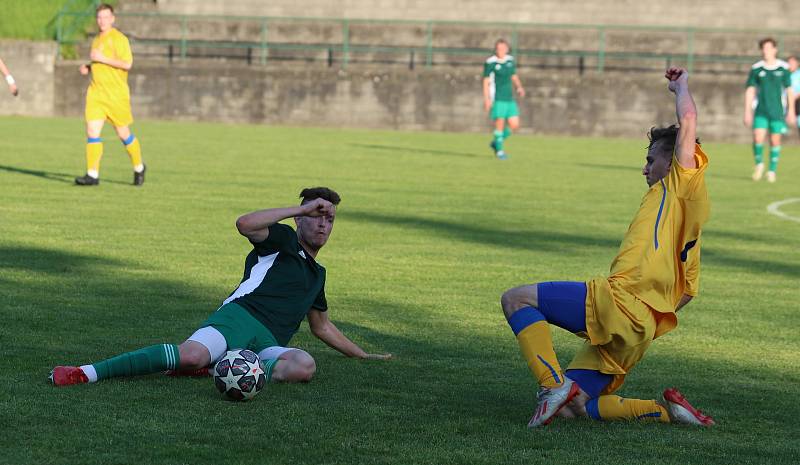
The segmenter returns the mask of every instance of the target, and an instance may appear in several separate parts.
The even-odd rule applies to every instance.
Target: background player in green
[[[299,349],[285,347],[307,316],[312,334],[346,356],[367,359],[388,359],[390,354],[369,354],[342,334],[328,318],[325,294],[325,269],[315,261],[318,251],[325,245],[332,231],[339,195],[327,187],[303,189],[300,195],[302,201],[300,206],[257,211],[240,217],[236,223],[237,229],[253,244],[253,250],[247,255],[243,277],[238,287],[208,319],[183,344],[157,344],[95,363],[81,366],[57,366],[51,373],[50,380],[58,386],[92,382],[114,377],[140,375],[172,370],[208,374],[207,368],[231,349],[248,348],[259,354],[268,378],[274,381],[295,382],[309,381],[316,370],[315,361],[308,353]],[[294,217],[298,231],[277,222]]]
[[[752,66],[746,83],[744,125],[753,130],[753,149],[755,165],[752,177],[754,181],[760,180],[764,173],[763,154],[763,147],[767,132],[770,132],[770,159],[767,180],[774,183],[776,179],[776,171],[781,149],[781,137],[787,130],[786,124],[793,126],[796,120],[794,108],[794,93],[791,88],[789,67],[787,63],[777,59],[777,48],[775,40],[771,38],[764,38],[759,43],[763,59]],[[788,112],[784,106],[784,89],[787,98]]]
[[[525,91],[516,73],[516,66],[514,58],[509,54],[510,48],[508,42],[500,38],[495,44],[495,54],[487,59],[484,65],[483,77],[483,85],[484,107],[494,122],[494,137],[490,145],[499,159],[505,159],[507,156],[504,150],[504,142],[511,134],[512,130],[516,130],[519,126],[519,110],[513,94],[514,89],[520,97],[525,97]]]

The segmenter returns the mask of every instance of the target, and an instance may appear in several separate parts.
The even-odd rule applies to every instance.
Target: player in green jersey
[[[318,252],[326,243],[332,231],[339,195],[327,187],[303,189],[300,195],[302,201],[300,206],[257,211],[240,217],[236,223],[238,231],[249,240],[253,247],[245,260],[244,275],[239,285],[215,312],[183,344],[158,344],[122,354],[93,364],[55,367],[50,376],[51,382],[58,386],[92,382],[114,377],[141,375],[179,369],[188,374],[208,374],[208,368],[229,350],[243,348],[254,350],[261,359],[268,379],[280,382],[309,382],[317,369],[311,354],[299,349],[286,347],[303,320],[307,318],[312,333],[329,346],[349,357],[365,359],[388,359],[390,354],[369,354],[341,333],[328,317],[325,293],[325,269],[315,260]],[[294,217],[297,230],[278,222]]]
[[[752,177],[754,181],[760,180],[764,173],[763,150],[767,132],[770,132],[770,157],[767,181],[776,182],[776,171],[781,149],[781,136],[787,131],[787,122],[791,127],[796,123],[794,93],[791,87],[789,67],[787,63],[777,59],[777,48],[775,40],[771,38],[764,38],[759,43],[763,59],[752,66],[746,83],[744,124],[753,130],[753,149],[755,165]],[[788,110],[784,107],[784,103],[788,105]]]
[[[503,39],[498,39],[495,45],[495,54],[487,59],[484,65],[483,78],[483,85],[484,107],[494,122],[493,140],[490,144],[498,159],[502,160],[507,158],[504,148],[504,142],[510,137],[511,133],[519,127],[519,110],[513,94],[515,89],[520,98],[525,96],[525,91],[516,73],[516,63],[513,56],[509,55],[510,49],[508,42]]]

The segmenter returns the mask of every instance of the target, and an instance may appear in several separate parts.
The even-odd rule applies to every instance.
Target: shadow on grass
[[[124,266],[123,262],[111,258],[78,254],[50,249],[26,246],[1,245],[0,250],[0,272],[6,270],[18,270],[48,274],[71,273],[83,273],[102,266]]]
[[[468,157],[486,157],[484,155],[468,152],[461,152],[420,148],[385,145],[352,143],[351,142],[350,146],[374,150],[391,151],[405,153],[439,155]],[[487,154],[491,154],[487,144]]]
[[[68,184],[75,184],[74,180],[76,176],[74,175],[63,173],[29,169],[5,165],[0,165],[0,169],[11,173],[28,175],[52,181],[60,182]],[[128,184],[123,182],[109,179],[102,179],[100,183]]]
[[[458,223],[451,221],[402,215],[394,216],[371,212],[357,211],[347,212],[348,219],[383,224],[405,228],[411,228],[437,234],[444,237],[472,243],[524,250],[536,250],[551,249],[555,247],[609,247],[618,248],[622,238],[613,238],[571,233],[555,233],[550,231],[534,230],[507,230],[501,226],[485,227],[473,224]]]

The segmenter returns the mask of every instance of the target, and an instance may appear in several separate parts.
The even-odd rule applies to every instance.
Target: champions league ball
[[[242,401],[250,400],[259,393],[267,382],[266,375],[257,354],[247,349],[235,349],[227,352],[215,365],[213,371],[213,377],[216,388],[229,400]]]

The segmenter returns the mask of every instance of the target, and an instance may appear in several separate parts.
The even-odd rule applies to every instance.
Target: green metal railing
[[[438,27],[464,27],[488,30],[501,30],[510,35],[510,41],[516,57],[578,57],[582,67],[585,59],[593,60],[595,69],[601,73],[607,68],[609,60],[661,60],[683,64],[692,72],[698,61],[706,63],[752,63],[755,55],[697,55],[696,50],[697,34],[747,34],[757,38],[770,33],[777,39],[779,51],[783,49],[786,38],[791,36],[800,44],[800,31],[788,30],[774,30],[653,26],[515,23],[490,23],[447,21],[391,20],[373,20],[338,18],[221,16],[207,15],[184,15],[149,13],[119,13],[117,18],[128,19],[143,18],[176,22],[180,24],[180,38],[163,39],[133,38],[135,43],[165,45],[177,56],[184,60],[189,56],[189,48],[202,47],[210,49],[247,49],[248,62],[252,61],[252,52],[256,51],[257,61],[263,65],[269,61],[270,51],[285,51],[328,52],[328,63],[332,63],[334,53],[339,55],[338,61],[345,69],[357,53],[386,53],[410,55],[410,67],[414,68],[417,57],[421,57],[425,67],[433,67],[435,57],[442,55],[447,57],[487,55],[487,48],[438,47],[434,45],[434,29]],[[588,50],[556,50],[524,49],[520,48],[520,33],[539,30],[558,32],[571,31],[592,32],[596,48]],[[321,44],[309,44],[269,41],[270,24],[301,23],[339,25],[342,40]],[[407,26],[424,31],[424,42],[417,45],[376,45],[354,44],[351,39],[353,28],[365,25]],[[663,52],[644,52],[629,50],[608,50],[608,33],[642,33],[667,34],[682,38],[686,49]],[[217,21],[236,23],[258,23],[261,31],[250,41],[193,40],[188,38],[188,25],[192,22]],[[86,39],[76,34],[76,24],[86,24],[86,18],[94,15],[93,9],[98,0],[74,0],[70,3],[91,4],[76,11],[61,10],[56,18],[56,40],[61,44],[75,44]]]

